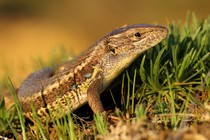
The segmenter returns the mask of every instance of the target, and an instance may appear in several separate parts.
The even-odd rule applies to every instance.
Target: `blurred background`
[[[71,51],[73,56],[77,55],[83,51],[104,35],[116,28],[125,25],[139,23],[161,24],[167,26],[170,22],[177,21],[184,23],[187,11],[193,11],[198,18],[203,18],[208,17],[210,10],[209,6],[210,2],[209,0],[143,0],[114,0],[116,1],[110,0],[103,1],[93,0],[89,1],[79,0],[59,0],[61,1],[53,0],[49,1],[35,0],[25,1],[27,0],[1,0],[0,3],[0,77],[8,74],[14,82],[15,84],[19,85],[22,80],[30,73],[33,71],[32,65],[33,59],[39,57],[45,60],[48,60],[52,51],[62,46]]]

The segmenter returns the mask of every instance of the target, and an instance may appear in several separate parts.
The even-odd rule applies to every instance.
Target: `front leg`
[[[96,115],[97,112],[101,112],[101,113],[105,111],[102,103],[100,97],[100,95],[103,83],[102,82],[101,78],[97,79],[90,85],[90,86],[87,92],[87,97],[88,103],[92,110]]]

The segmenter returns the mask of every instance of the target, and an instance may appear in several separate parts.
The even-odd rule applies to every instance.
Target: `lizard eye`
[[[140,37],[142,35],[138,32],[137,32],[133,35],[136,37]]]

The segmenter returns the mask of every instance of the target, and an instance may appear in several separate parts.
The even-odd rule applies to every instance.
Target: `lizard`
[[[100,112],[104,112],[105,110],[100,99],[100,94],[111,84],[113,80],[137,58],[140,54],[153,47],[163,40],[168,35],[168,29],[165,27],[160,25],[142,24],[134,24],[128,26],[122,27],[114,30],[103,37],[96,42],[89,48],[80,55],[72,62],[60,66],[55,70],[49,68],[45,68],[31,74],[24,80],[20,86],[18,93],[18,97],[22,106],[23,112],[26,117],[33,121],[32,114],[32,103],[35,108],[38,116],[41,122],[45,122],[51,118],[49,117],[61,117],[61,109],[66,114],[79,108],[87,102],[94,113]]]

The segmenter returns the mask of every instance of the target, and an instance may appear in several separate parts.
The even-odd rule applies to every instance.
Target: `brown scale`
[[[60,104],[67,106],[65,105],[67,105],[67,101],[66,100],[68,99],[63,98],[59,100]]]
[[[38,117],[42,117],[42,115],[48,115],[46,114],[47,110],[47,109],[43,110],[40,110],[39,115],[38,113]]]
[[[42,96],[38,96],[36,99],[36,102],[33,102],[33,106],[37,109],[43,107],[45,107],[45,101],[44,101]],[[45,97],[45,99],[46,99],[46,98]]]
[[[23,110],[24,112],[31,111],[32,111],[31,106],[35,107],[36,110],[37,108],[37,110],[42,107],[45,107],[45,104],[41,96],[38,96],[36,99],[35,98],[36,102],[30,102],[32,101],[27,102],[23,102],[23,106],[24,106]],[[33,101],[33,99],[31,100]]]
[[[27,103],[29,102],[23,102],[22,105],[23,106],[25,107],[21,109],[23,109],[23,112],[30,111],[32,110],[30,104]]]
[[[45,94],[43,99],[43,101],[44,99],[47,104],[55,100],[57,99],[55,98],[59,98],[55,95],[58,91],[59,90],[53,90],[50,92],[51,91],[47,92],[46,96]]]
[[[60,92],[63,92],[63,94],[67,94],[70,90],[71,91],[70,87],[74,84],[73,80],[69,81],[66,81],[61,84],[65,87],[64,88],[63,91]]]
[[[94,67],[97,63],[97,61],[93,61],[89,62],[89,64],[85,64],[90,67],[83,67],[82,70],[78,70],[75,76],[76,85],[80,85],[85,82],[88,78],[92,77],[93,71],[94,71]]]

